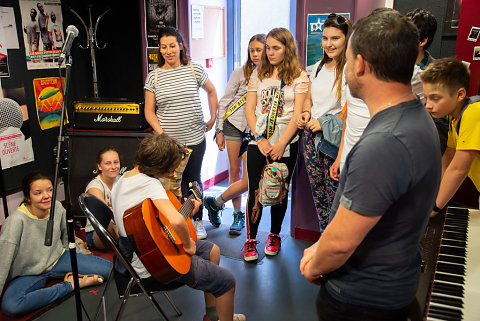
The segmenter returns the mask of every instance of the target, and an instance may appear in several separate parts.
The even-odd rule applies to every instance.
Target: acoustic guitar
[[[155,206],[151,199],[147,198],[141,203],[125,211],[123,220],[125,229],[128,237],[137,255],[148,271],[156,280],[162,283],[167,283],[185,274],[190,270],[191,262],[191,257],[184,251],[182,242],[171,226],[169,222],[166,218]],[[191,195],[182,205],[178,200],[176,196],[171,192],[167,190],[167,194],[170,200],[186,220],[190,236],[195,242],[197,238],[196,232],[191,219],[189,216],[194,208],[194,204],[192,200],[201,198],[201,192],[197,183],[192,183]]]

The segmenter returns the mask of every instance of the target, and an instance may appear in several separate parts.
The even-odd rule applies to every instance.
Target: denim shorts
[[[225,120],[223,126],[223,133],[226,140],[235,141],[241,141],[246,137],[247,133],[241,131],[234,126],[227,120]]]
[[[190,271],[186,274],[175,280],[174,282],[183,283],[192,288],[213,294],[216,298],[224,294],[232,288],[235,284],[235,280],[233,274],[229,271],[208,260],[210,252],[214,244],[205,240],[197,240],[196,245],[196,254],[192,257],[192,261]]]

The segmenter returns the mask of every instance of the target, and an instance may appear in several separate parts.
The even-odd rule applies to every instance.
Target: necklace
[[[404,95],[401,96],[383,105],[378,108],[377,107],[377,112],[382,110],[396,102],[408,96],[414,94],[410,91]]]

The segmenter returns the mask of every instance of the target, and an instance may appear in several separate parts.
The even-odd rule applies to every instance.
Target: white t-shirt
[[[122,176],[115,185],[112,190],[113,209],[115,222],[118,228],[119,235],[123,238],[127,236],[124,225],[123,217],[126,210],[142,202],[147,198],[154,200],[159,199],[169,199],[161,183],[158,179],[140,173],[129,177]],[[149,278],[151,275],[134,252],[132,261],[132,265],[141,278]]]
[[[347,103],[347,118],[345,128],[344,139],[344,143],[341,155],[340,166],[340,170],[342,169],[347,155],[359,139],[368,124],[370,120],[370,114],[367,106],[364,101],[358,98],[353,97],[348,86],[346,86],[345,95]]]
[[[341,102],[336,98],[336,89],[334,88],[334,84],[336,73],[335,69],[331,70],[327,69],[325,65],[322,68],[316,77],[315,75],[320,62],[319,60],[314,66],[309,76],[311,83],[311,92],[313,104],[311,111],[311,119],[317,119],[326,114],[334,114],[342,110]],[[341,84],[344,84],[343,79]]]
[[[278,142],[283,134],[294,113],[295,93],[306,93],[308,90],[308,85],[309,81],[306,72],[302,71],[299,77],[295,79],[291,85],[285,85],[282,89],[279,99],[277,116],[275,124],[275,129],[273,134],[268,140],[272,145]],[[257,94],[257,103],[255,111],[255,115],[257,120],[255,132],[260,135],[266,131],[270,109],[273,103],[275,95],[282,81],[270,78],[266,78],[260,81],[257,75],[257,70],[255,69],[252,74],[248,86],[248,91],[255,91]],[[286,146],[283,157],[289,157],[289,145]],[[298,136],[296,134],[290,142],[294,142],[298,140]],[[256,141],[251,141],[250,144],[256,144]]]
[[[112,206],[111,195],[111,191],[105,183],[101,180],[100,176],[97,176],[91,180],[87,186],[85,190],[85,192],[89,192],[87,191],[92,188],[96,188],[103,192],[103,198],[106,204],[110,207]],[[93,231],[94,229],[89,220],[87,220],[85,227],[85,232],[87,233]],[[113,184],[115,184],[118,180],[120,176],[117,176]]]
[[[425,104],[426,98],[425,100],[425,96],[423,92],[423,86],[420,77],[420,75],[422,71],[421,67],[416,64],[415,63],[414,69],[411,80],[412,92],[419,97],[423,104]]]

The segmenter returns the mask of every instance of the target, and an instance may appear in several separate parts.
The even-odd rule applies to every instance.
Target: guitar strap
[[[243,106],[245,105],[246,99],[246,95],[247,95],[246,93],[240,97],[227,111],[225,114],[223,119],[225,120],[231,115]]]
[[[278,112],[278,106],[281,93],[282,89],[285,85],[284,81],[282,79],[280,86],[277,90],[271,107],[269,112],[268,119],[266,138],[269,139],[273,134],[275,128],[276,120]]]

